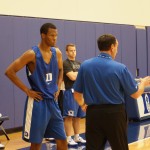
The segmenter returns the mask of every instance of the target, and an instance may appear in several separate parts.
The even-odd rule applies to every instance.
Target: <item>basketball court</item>
[[[138,145],[139,148],[133,149],[136,150],[150,150],[150,147],[149,147],[146,147],[146,144],[145,146],[141,144],[141,145],[139,144],[141,141],[148,140],[149,142],[150,143],[150,119],[146,119],[146,120],[134,122],[129,122],[128,131],[128,138],[129,148],[133,146],[131,145]],[[42,150],[56,150],[56,145],[54,141],[50,142],[47,142],[42,144]],[[73,147],[69,147],[69,150],[85,150],[85,145],[81,144],[77,145],[79,146]],[[108,145],[110,144],[107,144],[105,150],[111,150],[110,146]],[[24,148],[20,149],[21,150],[29,150],[29,147]],[[86,137],[85,136],[84,132],[83,134],[81,134],[82,137]],[[150,145],[149,143],[149,146],[150,146]]]

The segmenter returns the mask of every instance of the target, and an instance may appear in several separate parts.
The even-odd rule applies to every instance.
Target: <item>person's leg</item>
[[[57,149],[58,150],[68,150],[68,145],[66,140],[60,140],[56,139]]]
[[[74,132],[75,136],[77,134],[79,134],[80,130],[80,118],[75,117],[75,119],[74,117],[72,123]]]
[[[79,135],[80,131],[80,118],[73,118],[73,124],[74,134],[75,132],[74,136],[74,140],[75,142],[84,143],[82,144],[86,143],[86,140],[85,140]]]
[[[99,114],[99,110],[98,109],[94,109],[88,106],[86,114],[86,150],[104,150],[105,146],[107,140],[104,132],[103,131],[101,124],[103,121],[101,119],[101,114]]]
[[[72,128],[72,123],[73,117],[68,116],[64,118],[64,123],[66,134],[67,136],[71,136]]]
[[[84,118],[85,116],[85,112],[83,112],[80,106],[76,103],[75,106],[77,114],[77,116],[73,118],[73,127],[75,135],[74,136],[74,141],[78,143],[78,142],[81,143],[85,144],[86,142],[86,140],[85,140],[79,135],[80,131],[80,118]]]
[[[75,143],[71,136],[73,123],[73,117],[67,116],[66,118],[65,116],[64,122],[65,130],[66,132],[68,145],[77,145],[76,141]]]
[[[41,148],[41,144],[31,143],[31,145],[30,150],[40,150]]]
[[[67,90],[65,90],[63,100],[63,110],[64,122],[65,130],[66,132],[68,145],[77,145],[76,141],[75,143],[71,136],[72,132],[73,122],[72,124],[73,117],[75,117],[77,113],[75,108],[75,104],[76,104],[74,100],[73,95],[71,89]]]
[[[42,142],[47,125],[49,121],[50,116],[51,116],[50,112],[47,112],[47,106],[46,101],[48,100],[43,100],[39,102],[36,101],[29,97],[27,97],[27,101],[26,102],[24,115],[23,132],[23,139],[28,142],[33,143],[33,148],[34,146],[35,145],[38,147],[39,144],[42,143]],[[36,144],[35,144],[34,143],[38,143]]]
[[[50,119],[46,129],[44,137],[51,137],[55,138],[55,139],[57,146],[57,150],[67,150],[67,145],[66,134],[64,128],[64,123],[61,113],[59,109],[59,107],[56,101],[52,101],[50,102],[49,102],[51,107],[49,107],[51,110],[51,119]]]
[[[109,116],[109,121],[111,121],[111,126],[113,130],[108,130],[107,128],[108,136],[108,140],[112,148],[112,150],[128,150],[129,148],[128,149],[127,133],[127,119],[126,114],[123,110],[123,112],[111,113],[110,118]]]

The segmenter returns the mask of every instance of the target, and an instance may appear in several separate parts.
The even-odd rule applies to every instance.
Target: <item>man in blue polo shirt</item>
[[[129,95],[136,100],[144,91],[144,87],[150,85],[150,78],[149,76],[142,79],[139,85],[138,85],[129,71],[125,65],[118,62],[114,61],[118,50],[118,42],[114,35],[106,34],[99,37],[97,41],[98,46],[100,53],[98,56],[85,61],[80,67],[76,81],[74,85],[74,97],[78,103],[86,113],[86,138],[87,142],[86,146],[86,150],[103,150],[105,146],[107,140],[109,141],[110,145],[113,150],[128,150],[127,133],[127,116],[125,110],[125,98],[124,100],[125,95]]]

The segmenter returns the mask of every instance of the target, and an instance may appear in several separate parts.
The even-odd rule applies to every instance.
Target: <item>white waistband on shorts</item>
[[[72,93],[74,93],[74,89],[72,87],[71,89]]]

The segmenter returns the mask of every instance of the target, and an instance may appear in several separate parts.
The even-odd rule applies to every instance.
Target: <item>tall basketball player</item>
[[[57,150],[67,150],[67,144],[63,121],[58,105],[55,100],[56,100],[59,93],[59,90],[61,83],[63,75],[62,55],[59,49],[53,48],[56,44],[57,38],[57,30],[56,26],[50,23],[45,23],[47,24],[43,24],[40,30],[41,38],[41,42],[37,46],[33,46],[30,50],[27,51],[18,58],[7,68],[5,73],[8,78],[18,87],[24,92],[26,93],[27,97],[25,105],[23,131],[23,139],[31,143],[31,150],[41,150],[41,145],[43,138],[47,138],[54,137],[56,140],[57,146]],[[21,69],[26,66],[27,77],[31,87],[31,89],[26,86],[19,78],[16,74]]]

